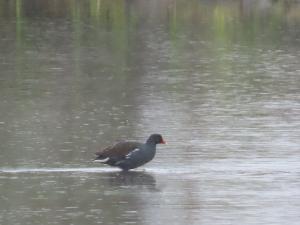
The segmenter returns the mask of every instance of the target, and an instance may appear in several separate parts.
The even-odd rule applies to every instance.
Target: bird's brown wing
[[[111,157],[121,157],[125,156],[130,152],[137,148],[141,144],[137,142],[122,141],[124,142],[115,143],[117,144],[108,147],[95,153],[96,155],[104,158]]]

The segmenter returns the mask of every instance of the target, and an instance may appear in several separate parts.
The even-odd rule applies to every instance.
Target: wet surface
[[[106,1],[96,0],[85,3],[78,1],[19,1],[0,2],[0,185],[0,224],[32,225],[39,224],[202,224],[266,224],[299,224],[300,198],[300,65],[300,4],[292,1],[227,1],[222,3],[213,1]],[[159,145],[155,159],[150,163],[134,171],[124,173],[116,169],[92,162],[94,152],[117,140],[127,139],[144,141],[153,132],[161,133],[169,144]]]

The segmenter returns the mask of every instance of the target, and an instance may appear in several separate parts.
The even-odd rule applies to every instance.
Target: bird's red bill
[[[164,144],[165,144],[167,143],[163,140],[159,143]]]

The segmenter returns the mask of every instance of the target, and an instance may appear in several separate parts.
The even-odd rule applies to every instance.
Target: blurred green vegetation
[[[286,41],[288,31],[291,41],[299,40],[300,32],[299,26],[300,22],[300,4],[293,1],[280,0],[263,2],[247,0],[218,2],[214,1],[180,0],[142,1],[134,0],[89,0],[85,1],[77,0],[13,0],[11,1],[0,1],[0,28],[2,34],[15,26],[15,32],[16,52],[21,52],[23,48],[35,48],[34,38],[25,38],[29,35],[39,35],[32,32],[31,26],[38,21],[52,20],[58,23],[67,21],[70,25],[71,29],[69,42],[71,42],[74,49],[75,62],[80,62],[80,46],[86,46],[91,47],[96,46],[95,42],[104,44],[113,56],[119,58],[118,62],[124,65],[128,63],[132,48],[137,48],[136,44],[141,41],[138,33],[151,30],[163,29],[168,36],[173,54],[178,55],[186,42],[184,37],[188,36],[190,40],[208,40],[214,43],[211,49],[230,48],[236,43],[249,46],[280,45],[281,41]],[[16,21],[9,26],[4,26],[6,21]],[[223,54],[215,54],[222,59]]]
[[[91,0],[87,1],[73,0],[46,0],[42,1],[36,0],[16,0],[12,1],[0,1],[0,17],[3,22],[8,18],[16,17],[16,38],[19,42],[21,37],[21,32],[27,32],[21,28],[29,20],[36,18],[68,19],[72,21],[75,32],[74,35],[79,35],[78,30],[83,22],[95,27],[95,29],[103,29],[112,33],[115,38],[116,46],[118,50],[124,48],[124,43],[128,43],[128,32],[135,32],[140,28],[144,26],[157,26],[166,25],[169,31],[171,39],[175,41],[176,37],[187,30],[187,28],[192,26],[194,30],[198,30],[202,34],[207,34],[218,42],[225,44],[239,40],[250,42],[255,42],[256,34],[263,32],[267,38],[274,37],[276,33],[281,32],[282,25],[291,25],[300,24],[300,4],[292,1],[281,0],[273,1],[265,1],[259,4],[255,1],[224,2],[220,3],[194,0],[189,1],[177,0],[167,0],[156,2],[152,4],[147,1],[101,0]]]

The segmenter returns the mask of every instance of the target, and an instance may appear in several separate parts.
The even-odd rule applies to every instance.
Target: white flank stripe
[[[130,158],[130,156],[135,152],[137,152],[141,149],[137,148],[135,149],[128,154],[126,155],[126,159]]]
[[[104,163],[108,161],[109,159],[110,158],[106,158],[104,159],[97,159],[93,161],[96,162],[100,162]]]

